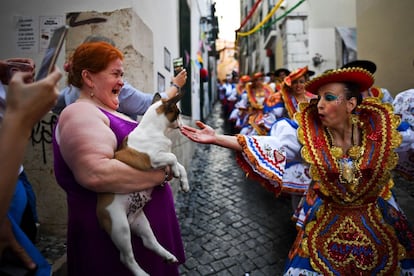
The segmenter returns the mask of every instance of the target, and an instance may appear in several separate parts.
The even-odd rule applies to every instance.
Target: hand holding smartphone
[[[179,73],[184,69],[183,64],[183,59],[184,58],[181,57],[173,59],[174,76],[177,76],[178,74]]]

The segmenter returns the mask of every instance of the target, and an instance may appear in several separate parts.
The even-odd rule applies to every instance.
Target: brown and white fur
[[[125,139],[122,146],[115,154],[115,158],[139,170],[148,170],[170,166],[174,177],[180,178],[182,190],[186,192],[190,189],[185,168],[178,162],[176,157],[171,151],[171,140],[165,135],[169,128],[179,128],[179,109],[176,104],[182,97],[181,93],[169,100],[163,99],[157,93],[152,104],[143,116],[141,122]],[[120,260],[137,276],[148,275],[138,264],[134,257],[131,242],[131,231],[142,238],[144,246],[161,256],[166,262],[173,263],[178,262],[176,257],[159,244],[143,211],[143,207],[151,198],[152,189],[128,194],[119,194],[103,193],[98,195],[97,210],[98,219],[101,225],[108,233],[114,243],[120,251]]]

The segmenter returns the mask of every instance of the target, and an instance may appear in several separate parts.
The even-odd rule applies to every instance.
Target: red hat
[[[258,72],[253,75],[253,79],[258,79],[264,77],[264,76],[263,72]]]
[[[288,86],[290,87],[292,82],[293,81],[301,77],[307,73],[308,71],[308,66],[306,66],[302,68],[299,68],[290,73],[287,77],[284,78],[284,83]]]
[[[364,69],[357,67],[351,67],[349,68],[344,68],[333,70],[326,72],[321,75],[316,77],[309,81],[305,85],[305,89],[310,92],[314,94],[318,94],[318,89],[322,86],[329,83],[340,82],[348,82],[357,84],[359,87],[359,91],[361,92],[366,90],[372,86],[374,82],[374,78],[372,74],[368,71]]]
[[[251,81],[251,79],[249,75],[242,75],[244,76],[240,77],[240,81],[244,83]]]

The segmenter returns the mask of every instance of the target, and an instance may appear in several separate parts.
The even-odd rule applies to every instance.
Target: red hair
[[[68,84],[74,85],[74,86],[79,88],[83,85],[82,74],[81,76],[83,70],[87,70],[93,73],[97,73],[102,71],[106,69],[109,63],[117,59],[123,60],[123,56],[122,52],[110,44],[105,42],[90,42],[82,44],[76,49],[71,58],[70,63],[71,64],[68,76]]]

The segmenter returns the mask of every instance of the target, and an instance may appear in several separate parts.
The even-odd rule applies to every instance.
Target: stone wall
[[[66,229],[67,207],[65,193],[55,181],[53,166],[52,135],[52,130],[58,117],[54,113],[49,113],[41,120],[33,130],[31,140],[27,148],[26,156],[24,164],[25,171],[29,180],[32,184],[37,198],[37,208],[42,231],[61,236],[65,235]]]
[[[110,12],[101,13],[95,12],[83,12],[76,16],[76,22],[80,22],[93,19],[103,19],[107,21],[103,22],[83,25],[70,28],[66,43],[66,56],[69,57],[76,47],[82,43],[87,36],[94,35],[101,35],[112,39],[117,47],[124,53],[124,61],[125,79],[135,87],[143,91],[148,92],[155,91],[153,85],[153,72],[154,68],[153,59],[153,35],[151,30],[137,15],[132,9],[123,9]]]

